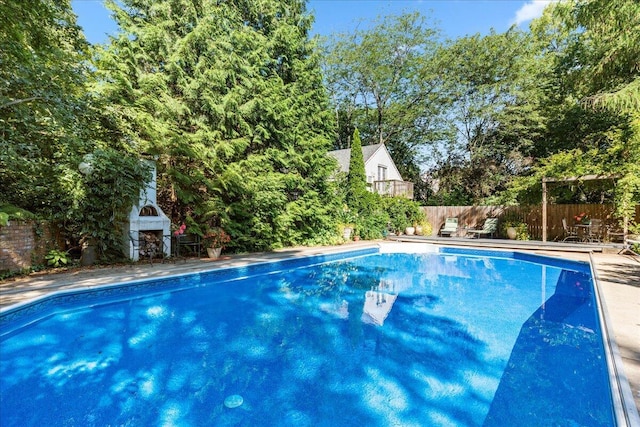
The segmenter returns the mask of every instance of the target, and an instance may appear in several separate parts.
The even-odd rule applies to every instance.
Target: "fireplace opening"
[[[140,191],[139,200],[132,208],[129,215],[128,238],[123,236],[123,251],[134,261],[143,258],[153,259],[158,256],[170,257],[171,253],[171,247],[170,220],[156,203],[156,172],[155,163],[149,161],[153,175],[144,189]]]
[[[158,257],[162,257],[165,251],[164,248],[163,230],[144,230],[132,235],[134,250],[138,252],[139,258],[147,258],[151,260]]]

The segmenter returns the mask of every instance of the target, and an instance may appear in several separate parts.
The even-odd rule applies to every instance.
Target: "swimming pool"
[[[285,425],[300,426],[547,425],[616,425],[606,352],[589,265],[509,252],[486,252],[421,246],[424,253],[397,253],[377,248],[282,261],[60,294],[2,311],[0,327],[0,425],[7,425]]]

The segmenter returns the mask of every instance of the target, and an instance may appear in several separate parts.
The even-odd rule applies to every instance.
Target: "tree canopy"
[[[326,44],[325,69],[339,131],[335,139],[335,146],[349,145],[347,136],[355,125],[362,130],[365,141],[386,142],[402,173],[417,184],[418,195],[426,204],[523,203],[539,201],[541,176],[578,176],[589,173],[603,173],[619,177],[614,192],[602,187],[562,193],[559,202],[615,200],[620,209],[628,211],[638,202],[639,157],[638,128],[640,33],[627,30],[640,26],[640,6],[634,0],[573,0],[550,5],[541,18],[533,21],[528,31],[512,28],[503,33],[475,34],[448,41],[437,40],[438,28],[425,24],[427,18],[414,14],[386,18],[351,34],[337,35]],[[414,147],[429,147],[421,152]]]
[[[640,32],[627,30],[640,27],[640,3],[634,0],[570,0],[553,4],[525,31],[516,28],[444,41],[429,18],[416,13],[384,17],[349,34],[331,36],[322,45],[308,34],[313,20],[304,0],[108,0],[121,31],[104,45],[88,46],[68,0],[0,1],[0,205],[10,204],[59,221],[72,233],[101,240],[105,252],[117,245],[118,224],[148,175],[139,158],[157,158],[159,203],[175,223],[186,223],[192,232],[204,234],[211,227],[223,226],[233,237],[229,247],[235,250],[271,249],[287,245],[335,242],[338,212],[350,195],[333,180],[336,165],[326,152],[363,143],[385,143],[404,178],[415,182],[417,196],[424,204],[515,203],[540,202],[540,178],[604,174],[617,177],[615,188],[587,188],[555,194],[556,201],[615,201],[620,215],[631,212],[640,197]],[[389,224],[420,222],[415,205],[366,196],[356,210],[359,216],[356,226],[363,236],[380,237]],[[88,156],[100,161],[91,174],[81,174],[77,166]]]
[[[422,159],[420,149],[440,139],[438,118],[441,112],[438,108],[438,78],[432,58],[438,46],[438,31],[419,13],[409,13],[404,15],[381,18],[372,23],[371,27],[357,30],[348,34],[338,34],[325,41],[324,65],[327,83],[335,110],[338,130],[334,148],[348,148],[349,138],[356,127],[361,131],[364,145],[385,143],[398,167],[401,174],[407,179],[415,181],[419,178],[419,163]]]
[[[501,35],[493,32],[485,36],[476,35],[464,37],[442,47],[439,53],[440,71],[442,78],[442,90],[447,96],[440,105],[447,113],[447,123],[450,129],[450,139],[446,142],[444,154],[438,158],[438,165],[433,175],[439,180],[439,192],[448,194],[448,199],[464,203],[475,203],[505,189],[510,179],[522,173],[529,166],[531,150],[543,127],[542,119],[536,110],[538,93],[533,85],[536,63],[529,38],[525,33],[513,28]]]
[[[331,122],[316,49],[308,35],[311,19],[300,0],[277,1],[273,0],[220,2],[211,0],[181,1],[127,0],[110,6],[122,31],[99,54],[96,62],[100,79],[96,90],[108,101],[109,113],[115,128],[138,152],[158,155],[158,182],[162,205],[175,221],[189,220],[196,232],[206,232],[206,227],[223,226],[234,237],[229,246],[239,250],[265,249],[314,241],[318,230],[330,228],[331,193],[329,180],[332,164],[326,155],[330,145]]]
[[[87,113],[89,102],[86,89],[87,75],[86,63],[88,46],[67,1],[45,0],[30,2],[0,1],[0,38],[2,45],[0,52],[0,183],[0,201],[12,203],[29,210],[56,210],[71,203],[64,190],[68,188],[74,160],[91,146],[90,120]]]
[[[143,185],[147,175],[135,157],[123,149],[117,138],[102,128],[103,119],[99,101],[89,89],[93,75],[89,66],[89,47],[79,27],[68,0],[38,0],[28,2],[0,1],[0,104],[0,205],[16,206],[46,218],[55,220],[68,232],[67,239],[78,244],[78,238],[99,238],[100,253],[104,256],[119,245],[123,216]],[[89,178],[77,170],[84,156],[93,153],[103,161]]]
[[[537,79],[543,98],[540,109],[546,119],[546,130],[536,144],[535,151],[539,158],[530,174],[515,180],[512,188],[520,201],[536,195],[539,181],[542,176],[559,177],[579,176],[587,174],[602,174],[617,177],[614,192],[603,189],[593,192],[583,191],[578,195],[587,201],[600,202],[604,197],[615,200],[620,215],[629,214],[640,200],[640,110],[638,106],[637,87],[640,75],[640,34],[625,29],[637,27],[640,22],[640,6],[637,2],[624,0],[612,2],[598,0],[561,2],[546,10],[544,16],[531,24],[532,34],[539,49],[539,55],[548,65],[547,69],[538,68]],[[564,197],[576,197],[575,193]]]

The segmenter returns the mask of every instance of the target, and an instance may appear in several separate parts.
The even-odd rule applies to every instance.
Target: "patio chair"
[[[174,256],[179,258],[181,253],[181,248],[187,248],[185,255],[196,255],[199,259],[201,256],[202,246],[201,237],[196,234],[182,234],[175,236],[173,236],[174,240]]]
[[[619,242],[624,244],[626,236],[623,230],[618,228],[614,226],[606,226],[605,229],[606,241],[613,242]]]
[[[469,237],[474,237],[478,238],[485,235],[493,237],[497,229],[498,222],[498,218],[487,218],[484,223],[482,229],[470,229],[466,231],[472,235]]]
[[[446,236],[450,237],[452,234],[456,234],[458,229],[458,218],[446,218],[445,223],[439,232],[441,237],[442,236]]]
[[[601,219],[592,219],[589,226],[588,231],[587,240],[591,242],[601,242],[603,236],[604,227]]]
[[[562,242],[565,242],[571,240],[578,241],[581,239],[578,235],[577,230],[573,227],[568,227],[566,218],[563,218],[562,221],[563,229],[564,233]]]

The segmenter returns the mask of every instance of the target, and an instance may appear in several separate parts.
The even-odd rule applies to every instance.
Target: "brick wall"
[[[0,271],[14,271],[32,267],[33,265],[44,264],[44,257],[49,250],[58,247],[55,236],[55,234],[47,222],[19,221],[10,221],[7,226],[0,227]]]

